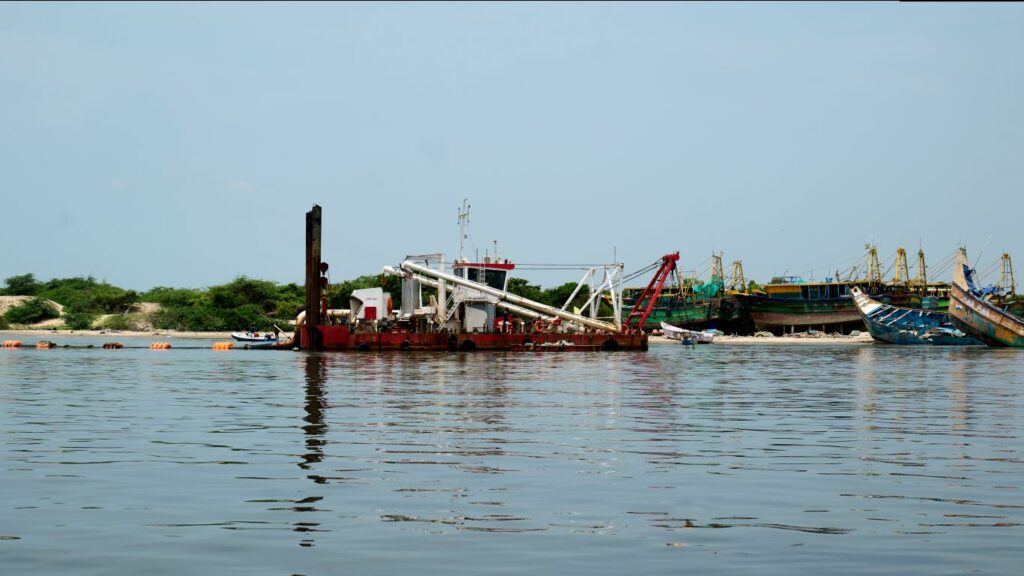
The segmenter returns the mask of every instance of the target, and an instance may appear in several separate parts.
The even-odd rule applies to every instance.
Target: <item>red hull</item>
[[[445,350],[544,351],[648,350],[648,336],[641,334],[611,334],[589,333],[580,334],[546,333],[511,334],[495,333],[416,333],[400,331],[391,331],[380,333],[365,332],[351,333],[348,326],[331,326],[299,327],[300,348],[306,350],[355,351],[380,351]]]

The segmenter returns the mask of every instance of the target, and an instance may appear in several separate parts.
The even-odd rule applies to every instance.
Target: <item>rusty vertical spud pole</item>
[[[320,205],[314,205],[310,211],[306,213],[306,270],[305,277],[306,299],[306,312],[305,323],[307,327],[316,327],[322,324],[320,309],[321,295],[320,269],[321,257],[321,209]]]

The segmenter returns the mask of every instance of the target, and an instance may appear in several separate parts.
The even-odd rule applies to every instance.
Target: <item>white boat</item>
[[[695,331],[681,328],[662,322],[661,326],[664,336],[669,339],[677,340],[681,340],[685,338],[690,338],[693,342],[703,344],[709,344],[713,342],[715,333],[711,331]]]
[[[233,339],[241,342],[254,343],[277,343],[277,338],[273,332],[254,332],[246,331],[244,332],[232,332],[231,335]]]

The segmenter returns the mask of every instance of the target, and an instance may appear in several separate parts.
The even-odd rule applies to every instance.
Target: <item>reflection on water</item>
[[[971,571],[1009,573],[1024,559],[1018,535],[1024,516],[1022,443],[1024,356],[1015,351],[892,347],[661,347],[642,354],[334,354],[121,350],[6,351],[0,355],[0,432],[4,437],[0,494],[0,557],[9,573],[336,573],[389,573],[411,566],[430,572],[676,573],[682,569],[755,574],[897,572],[926,574]]]
[[[306,450],[298,466],[304,470],[310,470],[310,465],[322,461],[323,454],[324,436],[327,428],[324,422],[324,385],[327,359],[323,354],[311,353],[303,357],[305,373],[305,407],[306,415],[303,419],[306,423],[302,428],[306,435],[305,443]],[[322,482],[319,478],[314,480]]]

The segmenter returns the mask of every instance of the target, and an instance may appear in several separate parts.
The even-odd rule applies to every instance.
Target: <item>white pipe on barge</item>
[[[541,319],[547,321],[553,320],[554,316],[547,316],[541,313],[506,302],[497,302],[496,306],[500,307],[514,313],[533,319]],[[403,276],[406,274],[411,274],[413,279],[427,286],[438,289],[439,281],[431,278],[409,272],[405,272],[394,268],[390,266],[384,266],[382,271],[386,274],[398,276]]]
[[[614,324],[578,315],[519,296],[450,274],[419,265],[406,259],[400,266],[402,270],[440,279],[450,283],[463,286],[471,289],[532,310],[606,332],[617,334],[621,332],[620,328]]]

